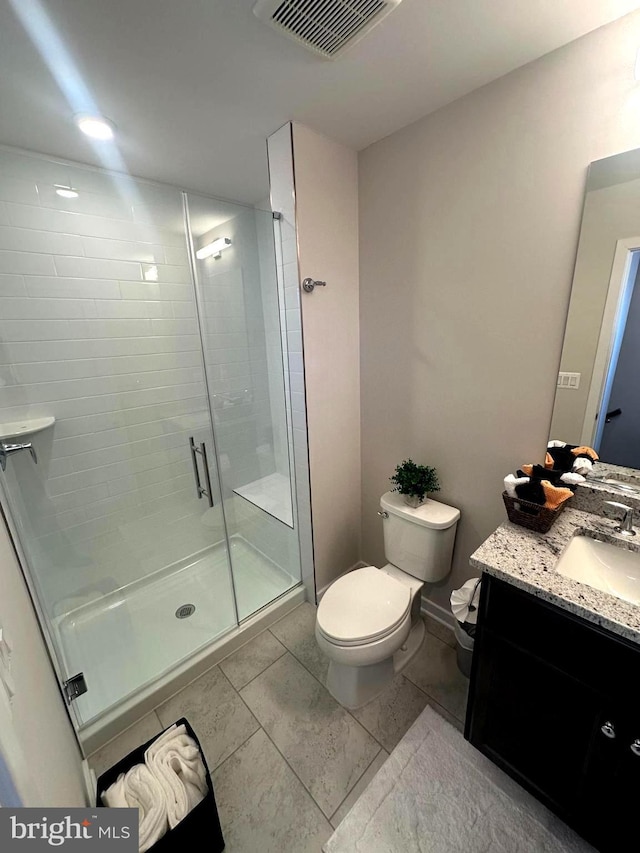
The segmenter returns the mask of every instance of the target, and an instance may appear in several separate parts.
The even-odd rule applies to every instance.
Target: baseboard
[[[347,574],[359,568],[365,567],[370,564],[368,564],[362,561],[359,561],[353,565],[335,578],[321,589],[317,591],[317,602],[319,603],[322,597],[326,591],[337,578]]]
[[[435,603],[428,599],[423,597],[421,604],[421,612],[423,615],[427,615],[444,625],[451,630],[454,630],[455,618],[449,609]]]

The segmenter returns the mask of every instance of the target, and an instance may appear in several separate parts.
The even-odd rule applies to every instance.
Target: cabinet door
[[[637,848],[638,826],[637,814],[640,801],[640,723],[637,717],[631,720],[626,709],[621,712],[612,710],[600,717],[594,735],[589,755],[587,774],[579,809],[581,826],[585,834],[600,851],[611,853]]]
[[[584,781],[588,751],[598,719],[600,701],[596,693],[552,666],[519,649],[485,629],[482,633],[475,675],[475,693],[469,723],[468,735],[470,742],[553,809],[568,818],[574,814]]]

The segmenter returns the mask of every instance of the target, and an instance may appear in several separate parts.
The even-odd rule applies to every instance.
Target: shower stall
[[[81,735],[165,681],[238,632],[276,601],[302,600],[300,554],[283,289],[278,274],[280,224],[273,212],[11,149],[0,149],[0,458],[3,505],[52,655]]]

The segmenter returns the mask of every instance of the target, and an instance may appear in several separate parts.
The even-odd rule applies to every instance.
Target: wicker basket
[[[561,514],[569,500],[565,501],[556,509],[551,509],[517,498],[511,498],[505,490],[502,495],[508,517],[511,522],[540,533],[546,533]]]

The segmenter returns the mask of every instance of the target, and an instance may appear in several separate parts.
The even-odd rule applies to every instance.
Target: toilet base
[[[425,627],[423,619],[419,617],[413,624],[407,639],[403,645],[393,656],[373,665],[365,666],[349,666],[330,661],[326,687],[333,697],[343,706],[350,710],[356,710],[374,699],[383,692],[397,674],[401,672],[415,655],[421,646],[425,635]]]

